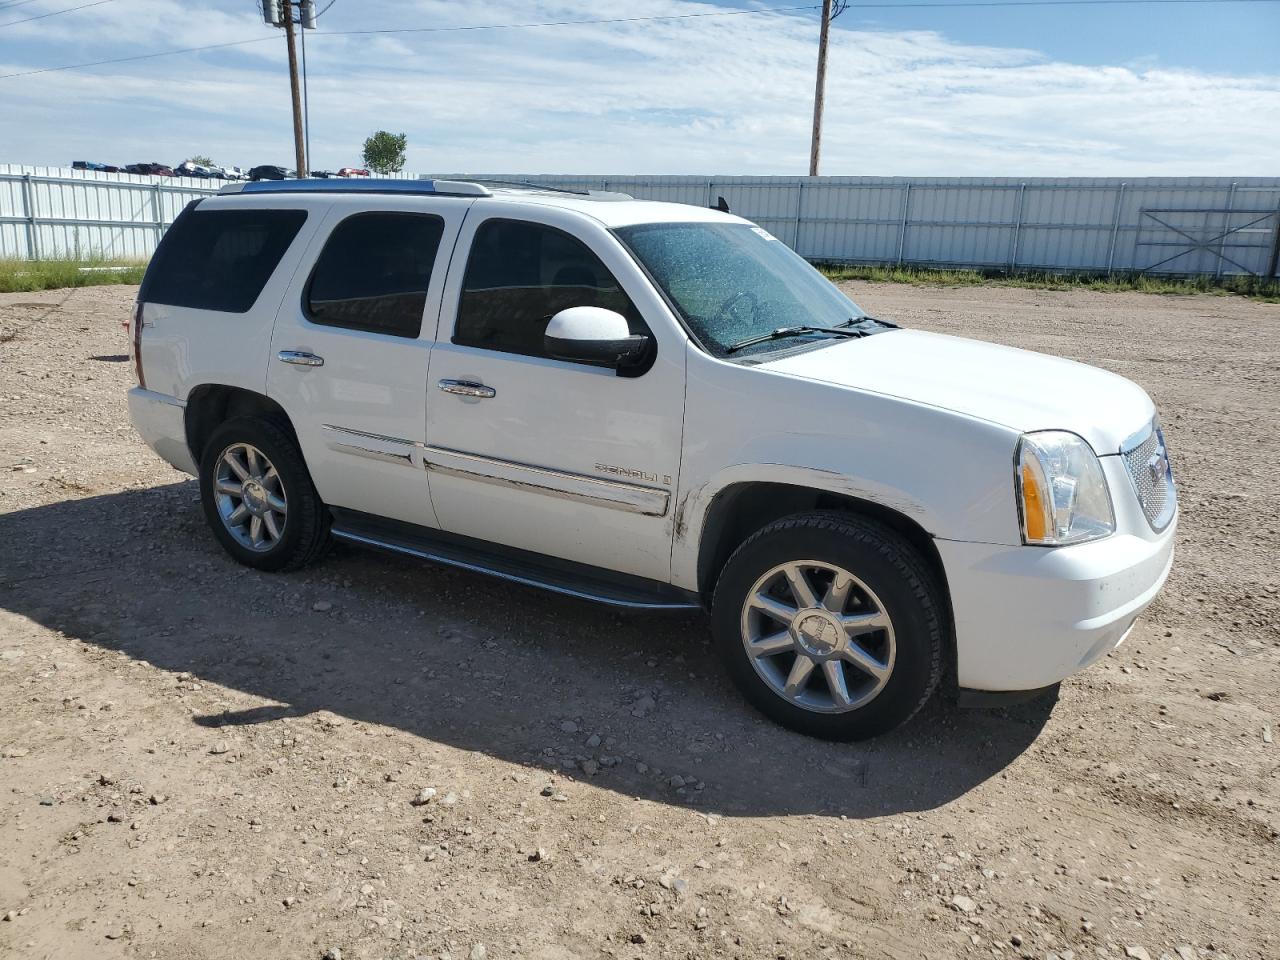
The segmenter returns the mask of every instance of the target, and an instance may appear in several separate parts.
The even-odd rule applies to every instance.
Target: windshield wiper
[[[889,321],[866,314],[857,317],[851,318],[838,325],[841,328],[851,327],[868,322],[878,324],[890,329],[899,329],[898,325]]]
[[[774,340],[811,333],[824,333],[849,337],[859,337],[866,336],[866,332],[845,327],[823,327],[803,325],[777,328],[768,333],[742,340],[725,348],[725,353],[732,353],[747,347]]]

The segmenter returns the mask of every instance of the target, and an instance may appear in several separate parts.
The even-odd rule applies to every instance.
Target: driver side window
[[[493,219],[481,224],[474,237],[465,274],[452,343],[532,356],[544,356],[543,335],[551,316],[564,309],[577,306],[595,306],[615,311],[626,317],[632,333],[647,333],[637,310],[608,269],[581,241],[556,228],[524,221]]]

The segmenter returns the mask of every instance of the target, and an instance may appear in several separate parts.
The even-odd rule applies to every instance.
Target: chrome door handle
[[[441,390],[448,393],[475,398],[486,399],[496,397],[496,389],[476,382],[447,379],[441,379],[438,384]]]
[[[311,367],[316,367],[323,366],[324,362],[323,358],[312,353],[287,350],[278,351],[277,359],[286,363]]]

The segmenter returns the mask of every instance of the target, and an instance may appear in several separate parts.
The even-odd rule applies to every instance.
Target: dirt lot
[[[630,616],[384,555],[339,549],[314,570],[280,577],[237,568],[205,532],[193,484],[160,462],[132,434],[123,396],[131,377],[122,330],[132,287],[0,296],[0,957],[302,958],[529,957],[955,958],[1280,958],[1280,507],[1275,478],[1280,455],[1280,307],[1227,298],[857,286],[853,295],[869,310],[911,325],[1011,343],[1094,362],[1139,381],[1163,408],[1181,488],[1180,554],[1170,585],[1115,655],[1062,687],[1059,699],[999,712],[960,711],[937,701],[903,731],[867,745],[835,746],[800,738],[762,721],[735,696],[711,658],[702,620]],[[425,786],[439,792],[424,806],[411,803]]]

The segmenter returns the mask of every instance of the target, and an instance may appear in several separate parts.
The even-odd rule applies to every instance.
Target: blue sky
[[[1280,2],[1096,7],[869,9],[852,4],[833,29],[823,173],[856,175],[1274,175],[1280,162]],[[409,168],[417,171],[788,174],[806,172],[817,22],[816,11],[644,23],[366,36],[308,36],[313,168],[358,164],[362,138],[379,126],[409,134]],[[293,163],[283,36],[260,22],[256,0],[215,0],[198,6],[177,0],[105,0],[81,10],[24,23],[9,23],[93,0],[0,0],[0,73],[258,37],[264,42],[215,51],[0,79],[0,162],[64,164],[74,159],[177,162],[196,152],[226,164]],[[722,3],[658,0],[520,0],[503,7],[433,0],[338,0],[320,22],[321,31],[670,15],[789,5],[798,0]]]
[[[1048,57],[1085,65],[1155,64],[1231,74],[1278,72],[1276,43],[1280,35],[1280,4],[1202,4],[1162,5],[1134,4],[1104,8],[1085,6],[977,9],[876,10],[860,14],[854,6],[841,19],[866,28],[888,29],[935,30],[960,43],[1034,48]]]

